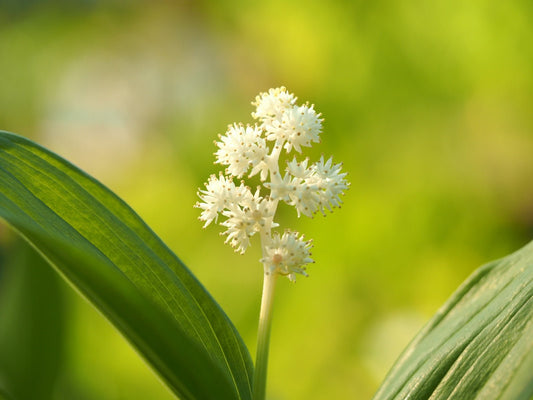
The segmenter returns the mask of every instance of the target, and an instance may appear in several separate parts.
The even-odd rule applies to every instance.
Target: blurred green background
[[[231,122],[251,122],[251,102],[258,93],[283,84],[303,102],[309,100],[325,118],[322,143],[309,150],[311,159],[334,154],[334,161],[342,161],[352,184],[342,209],[326,217],[297,219],[293,209],[281,209],[280,225],[296,229],[315,241],[310,278],[280,282],[276,298],[269,376],[270,399],[369,399],[403,347],[464,279],[479,265],[518,249],[533,237],[533,2],[385,0],[367,1],[196,1],[0,0],[0,128],[32,138],[89,172],[125,199],[201,280],[233,320],[254,355],[262,275],[257,243],[242,257],[224,245],[217,226],[202,231],[195,204],[197,188],[218,168],[213,165],[214,140]],[[19,395],[21,399],[172,399],[171,395],[118,333],[51,270],[28,252],[13,251],[21,246],[4,226],[0,232],[0,382],[16,378],[39,391]]]

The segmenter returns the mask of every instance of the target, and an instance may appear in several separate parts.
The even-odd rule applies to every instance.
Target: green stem
[[[264,273],[263,288],[259,321],[257,344],[256,359],[253,383],[253,393],[252,400],[265,400],[266,396],[266,385],[268,362],[270,336],[272,317],[272,309],[274,292],[278,274],[269,270],[264,264]],[[279,173],[279,168],[278,161],[282,148],[281,144],[276,144],[271,152],[270,175]],[[270,242],[270,225],[268,228],[260,230],[262,253],[264,259],[267,255],[266,248],[266,244]],[[275,214],[279,200],[274,200],[272,214]]]
[[[264,276],[263,289],[259,322],[256,361],[253,384],[253,400],[264,400],[266,393],[266,383],[269,347],[272,313],[273,296],[277,277],[276,273],[265,272]]]

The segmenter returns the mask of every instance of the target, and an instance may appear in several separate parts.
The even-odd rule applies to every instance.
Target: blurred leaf
[[[118,328],[176,394],[185,399],[249,399],[251,394],[252,363],[248,351],[230,320],[194,276],[126,204],[98,182],[56,155],[22,137],[6,132],[0,132],[0,216],[32,244],[75,288],[93,304]]]
[[[533,394],[533,241],[527,246],[503,259],[487,264],[476,271],[456,292],[438,312],[407,348],[393,367],[375,396],[373,400],[397,399],[530,399]]]
[[[51,399],[56,377],[59,371],[62,349],[62,332],[64,316],[62,291],[57,276],[37,253],[25,243],[17,241],[13,246],[9,246],[2,268],[2,278],[0,282],[0,386],[15,399]]]
[[[12,400],[5,392],[0,389],[0,400]]]

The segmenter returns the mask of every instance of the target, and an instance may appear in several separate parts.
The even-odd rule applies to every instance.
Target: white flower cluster
[[[293,149],[300,153],[303,147],[309,147],[314,142],[318,142],[322,127],[321,115],[315,111],[313,105],[296,105],[297,98],[282,87],[258,95],[252,104],[257,108],[251,115],[259,122],[253,125],[232,124],[216,144],[218,148],[215,154],[217,163],[226,166],[225,174],[211,176],[205,186],[198,194],[201,200],[195,205],[202,210],[200,218],[207,226],[221,215],[227,218],[219,224],[225,227],[226,242],[243,254],[250,244],[250,238],[258,232],[261,238],[263,253],[262,261],[266,273],[285,275],[294,281],[296,273],[306,275],[305,266],[313,261],[310,257],[311,241],[307,241],[296,232],[287,231],[281,235],[271,230],[279,225],[273,221],[280,200],[296,208],[298,216],[302,214],[311,217],[318,211],[325,215],[325,209],[331,210],[342,203],[340,196],[349,186],[341,169],[341,164],[333,164],[331,157],[325,162],[323,157],[317,162],[309,165],[309,160],[298,161],[294,158],[288,162],[282,175],[279,166],[279,159],[283,148],[288,154]],[[258,176],[263,185],[254,192],[242,182],[238,186],[233,182],[234,178]],[[268,194],[262,196],[261,190],[269,190]]]

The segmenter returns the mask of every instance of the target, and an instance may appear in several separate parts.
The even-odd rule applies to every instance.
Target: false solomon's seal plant
[[[206,226],[217,221],[225,228],[226,241],[242,254],[254,240],[260,239],[265,277],[258,341],[258,355],[255,369],[247,348],[234,325],[216,301],[192,273],[127,204],[102,184],[61,157],[27,138],[0,130],[0,219],[31,244],[64,278],[117,328],[177,397],[183,400],[251,400],[264,398],[272,297],[276,278],[286,276],[292,280],[306,273],[306,266],[311,263],[310,244],[300,233],[281,230],[276,222],[276,210],[280,201],[295,207],[298,214],[309,216],[339,206],[341,194],[349,187],[344,174],[332,160],[312,162],[296,154],[320,139],[322,119],[312,105],[296,105],[296,98],[281,87],[259,95],[255,102],[255,126],[232,125],[217,144],[216,161],[226,167],[225,174],[211,177],[200,194],[201,218]],[[533,395],[533,246],[533,241],[515,253],[481,267],[464,282],[414,339],[397,361],[375,395],[374,400],[430,399],[435,400],[530,400]],[[48,352],[30,351],[41,332],[39,321],[49,327],[45,302],[28,301],[0,302],[0,378],[0,399],[51,399],[57,364],[41,356],[53,352],[51,341],[42,341]],[[16,292],[20,299],[32,298],[34,290],[24,290],[17,284],[17,291],[0,291],[0,297]],[[252,190],[239,180],[250,176],[261,187]],[[53,289],[40,278],[38,284],[42,292],[52,294]],[[20,321],[30,321],[36,335],[26,335],[27,324]],[[32,258],[20,257],[18,263],[33,263]],[[47,380],[48,385],[27,385]],[[10,303],[8,313],[1,307]],[[32,365],[31,369],[15,366]]]
[[[274,230],[280,226],[274,221],[279,201],[295,207],[297,214],[311,217],[319,211],[325,215],[325,209],[330,211],[342,203],[340,197],[349,186],[345,173],[341,171],[341,164],[334,164],[331,157],[326,162],[323,157],[311,164],[308,158],[302,159],[293,157],[280,169],[280,155],[294,151],[301,153],[302,149],[320,141],[322,122],[321,114],[316,112],[313,104],[296,105],[297,98],[282,86],[258,95],[253,103],[256,108],[251,116],[258,121],[255,125],[232,124],[216,144],[216,163],[226,166],[225,173],[210,176],[203,190],[198,193],[201,201],[195,205],[202,210],[200,217],[206,227],[214,221],[225,227],[226,242],[238,252],[243,254],[250,245],[250,239],[257,234],[260,239],[262,254],[260,261],[264,268],[264,281],[258,335],[257,357],[253,385],[254,400],[265,399],[266,377],[273,294],[277,277],[285,276],[294,282],[298,274],[307,276],[306,266],[313,262],[310,251],[312,244],[296,231],[286,230],[282,233]],[[258,174],[262,185],[253,190],[242,181],[235,183],[235,179],[250,178]]]

